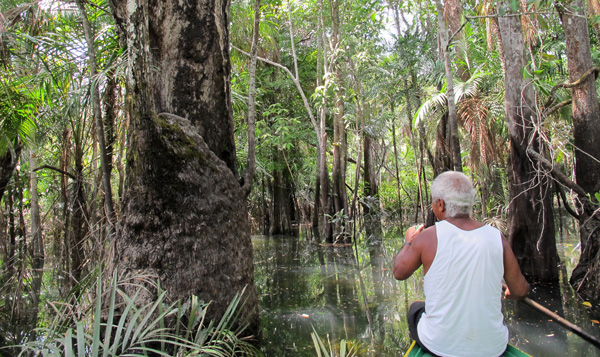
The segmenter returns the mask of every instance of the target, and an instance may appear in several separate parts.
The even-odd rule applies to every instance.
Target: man
[[[476,192],[469,178],[460,172],[444,172],[436,178],[431,187],[432,209],[439,222],[427,229],[410,227],[406,233],[406,239],[394,262],[394,277],[399,280],[408,279],[422,264],[424,275],[425,302],[416,302],[411,305],[408,318],[410,332],[413,338],[421,347],[435,355],[444,356],[500,356],[506,348],[508,341],[508,330],[504,323],[501,307],[503,288],[505,297],[521,299],[527,295],[529,288],[508,242],[497,229],[471,218]],[[503,287],[502,278],[507,285]]]

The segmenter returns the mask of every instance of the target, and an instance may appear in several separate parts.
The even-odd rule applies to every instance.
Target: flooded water
[[[395,234],[387,234],[384,238],[360,243],[358,247],[323,247],[296,237],[271,237],[257,236],[253,237],[256,285],[258,290],[262,328],[262,349],[266,356],[317,356],[311,333],[315,333],[327,347],[338,348],[342,339],[357,352],[356,356],[402,356],[411,342],[405,317],[409,304],[414,300],[423,300],[422,275],[420,270],[406,282],[397,282],[391,272],[393,258],[403,240]],[[511,343],[532,356],[600,356],[600,350],[523,303],[506,300],[504,308],[506,321],[511,333]],[[600,339],[600,328],[596,320],[576,298],[566,280],[553,290],[535,286],[530,297],[581,327]],[[565,260],[571,259],[573,244],[565,244],[564,250],[560,249]]]

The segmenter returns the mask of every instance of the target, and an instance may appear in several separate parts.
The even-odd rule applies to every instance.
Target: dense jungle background
[[[447,170],[462,171],[472,178],[480,194],[475,216],[504,231],[529,282],[549,286],[570,285],[579,301],[597,312],[600,305],[600,109],[597,94],[600,30],[599,0],[449,0],[443,1],[265,0],[243,1],[190,0],[170,1],[115,0],[35,1],[2,0],[0,7],[0,259],[0,346],[21,346],[1,353],[46,350],[112,355],[142,350],[174,353],[260,353],[246,336],[259,334],[264,276],[255,277],[252,236],[291,236],[315,246],[354,248],[359,265],[376,256],[357,252],[401,236],[381,232],[401,232],[412,223],[433,223],[428,188],[435,175]],[[565,237],[575,241],[569,252],[576,255],[567,273],[559,255]]]

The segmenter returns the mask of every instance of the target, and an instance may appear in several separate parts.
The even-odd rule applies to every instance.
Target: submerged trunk
[[[160,278],[162,286],[173,299],[186,298],[193,294],[203,301],[211,301],[208,318],[221,318],[235,294],[246,288],[246,305],[240,316],[250,320],[249,334],[258,333],[257,300],[253,274],[252,250],[245,199],[237,178],[230,90],[229,31],[229,1],[202,1],[112,0],[116,17],[124,16],[127,23],[128,52],[131,77],[128,86],[129,95],[134,96],[130,113],[129,147],[127,153],[127,179],[123,201],[123,219],[117,249],[117,262],[123,271],[154,273]]]
[[[506,69],[505,74],[505,109],[510,138],[510,168],[509,172],[510,194],[508,213],[508,238],[525,276],[532,281],[558,283],[558,265],[559,261],[556,249],[554,219],[552,208],[551,184],[549,178],[534,165],[534,161],[527,155],[527,149],[531,148],[537,152],[544,151],[539,134],[534,131],[534,127],[540,127],[539,119],[535,111],[533,89],[524,79],[522,73],[525,63],[525,48],[521,26],[520,17],[509,13],[508,16],[499,17],[502,45],[504,49]],[[510,2],[499,4],[510,10]]]

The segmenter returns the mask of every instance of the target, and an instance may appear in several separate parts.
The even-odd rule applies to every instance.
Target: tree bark
[[[524,81],[522,71],[526,63],[522,28],[519,16],[510,13],[510,1],[505,1],[497,6],[504,6],[508,16],[499,17],[499,21],[502,44],[505,56],[505,110],[510,139],[510,169],[509,173],[510,197],[508,212],[508,237],[523,272],[530,281],[558,283],[558,258],[556,249],[554,219],[552,209],[551,184],[547,176],[534,165],[534,161],[527,155],[528,146],[538,153],[543,147],[540,137],[535,128],[540,127],[539,119],[536,114],[533,88]]]
[[[235,294],[246,288],[246,304],[240,316],[249,320],[250,327],[245,334],[258,333],[257,297],[254,284],[251,240],[244,194],[239,185],[236,166],[230,87],[229,33],[229,1],[210,0],[198,1],[121,0],[112,2],[116,17],[126,13],[129,66],[128,94],[133,97],[130,113],[129,147],[127,153],[127,179],[123,203],[123,220],[118,241],[116,260],[122,272],[153,273],[161,279],[161,285],[172,299],[186,298],[193,294],[203,301],[212,301],[208,314],[209,320],[222,317]],[[152,294],[139,296],[140,303],[153,298]]]
[[[571,88],[572,100],[574,147],[575,153],[575,183],[585,191],[585,195],[580,194],[578,204],[579,224],[581,243],[581,253],[580,260],[571,277],[570,282],[577,292],[597,306],[600,301],[600,225],[600,216],[594,203],[598,203],[595,194],[600,191],[600,146],[597,141],[600,136],[600,108],[597,96],[595,75],[587,75],[584,81]],[[570,82],[577,83],[593,66],[587,20],[584,10],[584,2],[580,0],[575,0],[557,6],[565,34],[567,58]]]

